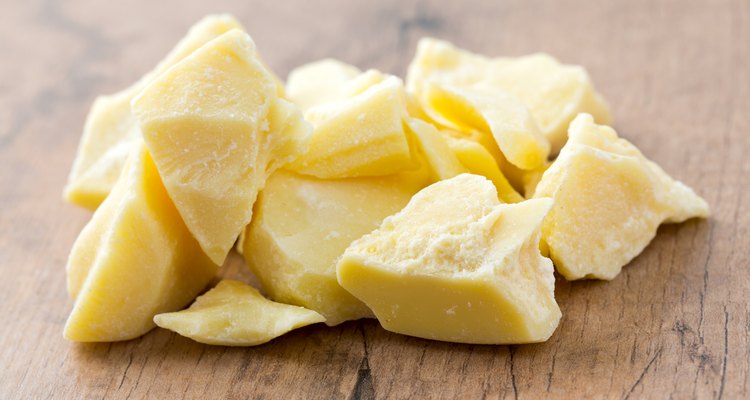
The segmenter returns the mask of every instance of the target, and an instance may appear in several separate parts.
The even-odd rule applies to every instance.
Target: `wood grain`
[[[0,1],[0,269],[0,398],[541,398],[749,398],[750,192],[750,4],[747,0],[511,1],[442,2],[385,0],[363,4],[344,1],[210,1],[118,2],[37,0],[24,2]],[[329,56],[355,64],[403,74],[419,37],[430,34],[490,55],[518,55],[542,50],[587,67],[597,85],[612,104],[618,130],[674,176],[695,188],[713,206],[711,220],[662,227],[653,243],[612,282],[557,282],[557,296],[564,314],[560,327],[548,343],[523,346],[470,346],[427,341],[387,333],[374,321],[349,322],[335,328],[312,325],[257,348],[241,349],[205,346],[157,329],[142,338],[124,343],[82,345],[65,342],[60,333],[72,303],[65,291],[64,266],[69,248],[90,214],[61,202],[60,196],[87,111],[95,95],[120,90],[151,68],[192,23],[208,12],[231,11],[247,26],[268,61],[282,77],[297,64]],[[226,274],[248,277],[239,258],[228,261]]]

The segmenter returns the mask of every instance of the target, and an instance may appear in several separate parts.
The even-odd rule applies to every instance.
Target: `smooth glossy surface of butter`
[[[437,129],[434,125],[415,118],[408,118],[406,123],[409,133],[413,135],[420,155],[430,172],[431,180],[434,182],[451,178],[462,173],[469,172],[466,168],[458,159],[447,143],[445,138]]]
[[[611,115],[607,104],[595,90],[586,71],[581,67],[561,64],[551,56],[544,54],[536,54],[515,58],[487,58],[458,49],[449,43],[426,37],[419,42],[416,55],[409,67],[406,82],[408,91],[414,92],[421,101],[429,83],[434,82],[467,88],[477,85],[492,87],[508,92],[521,99],[531,113],[538,127],[550,143],[552,154],[556,154],[565,142],[567,125],[579,112],[591,113],[599,123],[611,123]]]
[[[400,213],[386,219],[377,230],[353,242],[346,250],[337,265],[338,282],[371,308],[385,329],[399,333],[431,339],[468,343],[502,344],[537,342],[548,339],[557,326],[561,315],[554,298],[554,278],[551,261],[539,254],[540,225],[552,202],[548,199],[535,199],[516,204],[500,204],[493,183],[477,175],[463,174],[437,183],[420,191]]]
[[[518,98],[501,90],[480,86],[467,88],[429,83],[423,95],[425,110],[432,119],[442,125],[456,130],[489,132],[508,161],[518,167],[525,170],[538,168],[544,164],[549,154],[550,146],[546,138],[542,135],[527,108]]]
[[[639,254],[654,237],[661,222],[680,222],[693,217],[707,217],[709,212],[707,203],[685,185],[669,177],[659,166],[645,158],[637,148],[627,141],[619,138],[613,129],[595,124],[592,117],[582,113],[571,124],[569,132],[570,139],[555,161],[544,174],[535,191],[535,198],[552,197],[555,203],[543,224],[543,239],[549,247],[550,255],[560,273],[568,279],[594,278],[611,279],[618,275],[622,267]]]
[[[312,108],[305,113],[305,118],[313,124],[314,128],[307,152],[287,167],[295,172],[320,178],[337,178],[375,176],[382,176],[417,167],[403,126],[403,120],[406,115],[405,99],[401,80],[395,77],[388,77],[373,85],[363,84],[360,88],[364,90],[346,99],[320,105]]]
[[[228,346],[253,346],[265,343],[294,329],[315,323],[324,322],[325,318],[316,312],[301,307],[278,303],[266,299],[254,288],[242,282],[231,280],[223,280],[217,286],[198,298],[187,310],[156,315],[153,320],[159,326],[201,343]]]
[[[74,204],[93,210],[106,198],[121,173],[125,160],[140,136],[139,126],[132,114],[130,106],[131,100],[154,78],[207,42],[232,29],[241,28],[239,22],[229,15],[211,15],[204,18],[193,26],[186,35],[155,69],[128,88],[112,95],[101,96],[96,99],[88,115],[77,153],[64,193],[65,199]]]
[[[218,269],[203,252],[184,224],[166,192],[156,169],[145,147],[139,143],[132,153],[126,167],[109,196],[96,211],[73,245],[67,266],[69,292],[76,301],[63,333],[68,340],[87,342],[128,340],[142,335],[154,327],[153,316],[159,313],[178,310],[187,304],[207,285]]]
[[[297,157],[305,147],[310,128],[302,119],[301,113],[293,104],[278,98],[273,77],[257,58],[254,42],[241,30],[233,30],[208,43],[152,81],[132,103],[133,111],[139,121],[145,142],[164,181],[165,187],[191,232],[214,262],[221,264],[238,236],[251,219],[253,203],[266,178],[272,171]]]
[[[499,197],[504,203],[516,203],[522,201],[523,197],[515,190],[505,177],[499,168],[495,160],[487,149],[483,146],[475,141],[465,138],[455,136],[447,133],[443,135],[450,149],[461,163],[470,173],[483,176],[491,180],[495,186]]]
[[[522,172],[521,178],[523,186],[523,194],[525,198],[533,198],[537,186],[546,170],[551,166],[552,162],[547,162],[542,167],[532,170]]]
[[[387,177],[322,180],[280,170],[270,177],[256,204],[256,213],[246,232],[243,245],[243,254],[249,266],[273,300],[303,306],[325,315],[328,325],[335,325],[348,320],[371,317],[373,312],[339,285],[336,279],[335,262],[352,241],[377,228],[384,218],[397,212],[408,203],[412,195],[428,183],[426,175],[401,174]]]

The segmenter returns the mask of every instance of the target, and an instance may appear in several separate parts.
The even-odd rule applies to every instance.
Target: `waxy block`
[[[343,87],[362,72],[355,67],[333,59],[324,59],[300,66],[291,71],[287,80],[286,89],[286,97],[305,111],[314,106],[339,100],[343,97]]]
[[[343,100],[320,105],[312,108],[305,113],[305,118],[313,124],[314,128],[308,150],[287,168],[299,173],[325,179],[353,177],[381,176],[415,168],[415,163],[402,121],[407,114],[402,82],[397,77],[389,77],[371,86],[364,85],[363,91]]]
[[[256,214],[246,232],[243,243],[243,254],[249,266],[273,300],[302,306],[316,311],[325,316],[327,325],[335,325],[348,320],[371,317],[373,312],[339,285],[336,279],[336,261],[352,241],[377,228],[384,218],[397,212],[407,204],[412,195],[428,183],[426,178],[403,174],[387,177],[322,180],[279,170],[270,177],[256,204]]]
[[[610,280],[618,275],[622,267],[639,254],[654,237],[659,225],[664,222],[680,222],[693,217],[706,217],[709,211],[707,203],[685,185],[672,179],[658,166],[645,158],[637,148],[625,140],[618,138],[616,132],[609,127],[596,125],[590,115],[581,114],[571,124],[569,132],[570,139],[559,155],[542,177],[535,190],[534,198],[552,197],[554,205],[543,224],[543,239],[559,272],[568,279],[594,278]]]
[[[254,288],[241,282],[232,280],[223,280],[217,286],[198,298],[187,310],[156,315],[153,320],[160,327],[171,330],[201,343],[228,346],[253,346],[263,344],[292,330],[315,323],[324,322],[325,318],[316,312],[301,307],[276,303],[265,298]]]
[[[87,342],[120,341],[135,338],[144,334],[154,327],[153,316],[159,313],[178,310],[190,302],[209,282],[219,269],[203,252],[184,224],[166,192],[155,166],[144,146],[138,143],[111,193],[96,211],[73,245],[67,266],[69,292],[76,302],[65,326],[64,335],[69,340]]]
[[[528,109],[541,132],[551,144],[551,153],[556,154],[565,142],[567,125],[579,113],[584,112],[592,114],[598,122],[607,124],[612,121],[608,106],[601,96],[596,92],[586,71],[580,67],[562,64],[549,55],[543,54],[534,54],[517,58],[499,58],[491,59],[456,48],[449,43],[425,37],[418,43],[416,56],[409,66],[406,82],[407,90],[415,94],[420,101],[424,101],[424,94],[430,83],[438,83],[463,88],[471,88],[475,86],[489,87],[510,93],[520,99]]]
[[[548,339],[557,326],[561,313],[554,299],[554,280],[552,262],[538,253],[541,223],[552,203],[550,199],[535,199],[516,204],[500,204],[493,183],[477,175],[463,174],[454,178],[436,183],[420,191],[400,213],[386,219],[377,230],[353,242],[346,250],[337,265],[338,280],[341,285],[371,308],[385,329],[395,332],[424,338],[465,343],[502,344],[537,342]]]
[[[152,81],[132,103],[133,111],[140,123],[144,138],[169,194],[191,232],[214,262],[221,264],[238,236],[251,219],[252,207],[258,192],[272,171],[297,157],[305,147],[310,128],[302,119],[301,113],[293,104],[278,98],[273,77],[257,58],[254,44],[248,35],[238,30],[233,30],[208,43]]]
[[[424,94],[425,110],[432,119],[449,128],[460,130],[489,132],[508,161],[519,168],[527,170],[538,168],[544,164],[549,154],[550,148],[549,142],[541,133],[526,107],[518,98],[503,91],[479,86],[464,88],[449,85],[429,84]]]
[[[126,159],[140,137],[140,130],[137,122],[132,114],[130,104],[132,99],[153,79],[206,43],[224,33],[242,26],[230,15],[211,15],[204,18],[193,26],[186,35],[155,69],[128,88],[113,95],[99,96],[95,101],[88,115],[77,153],[64,192],[65,199],[74,204],[93,210],[97,208],[110,192],[121,172]]]

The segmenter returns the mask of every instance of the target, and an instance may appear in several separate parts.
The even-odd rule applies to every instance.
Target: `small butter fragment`
[[[680,222],[693,217],[707,217],[709,212],[707,203],[686,186],[668,176],[659,166],[645,158],[637,148],[627,141],[619,138],[613,129],[595,124],[591,115],[581,114],[570,124],[569,141],[538,183],[534,194],[535,198],[550,197],[554,199],[554,206],[544,221],[543,238],[559,272],[568,279],[594,278],[610,280],[618,275],[622,268],[643,250],[655,235],[658,227],[663,222]]]
[[[241,282],[232,280],[223,280],[217,286],[198,298],[187,310],[156,315],[153,321],[159,326],[204,344],[231,346],[253,346],[263,344],[292,330],[305,326],[325,321],[324,317],[314,311],[301,307],[277,303],[264,298],[255,288]]]
[[[121,173],[125,160],[140,137],[140,131],[137,122],[132,114],[130,104],[132,99],[151,81],[157,76],[204,44],[230,30],[242,27],[234,18],[228,15],[211,15],[204,18],[193,26],[188,33],[155,69],[128,88],[113,95],[101,96],[96,99],[88,115],[78,150],[64,193],[65,199],[74,204],[93,210],[106,198]]]
[[[450,149],[464,166],[470,173],[483,176],[491,180],[495,186],[499,196],[500,200],[506,203],[517,203],[524,199],[513,187],[508,181],[499,168],[495,160],[487,149],[480,144],[470,139],[454,136],[450,134],[444,135]]]
[[[116,341],[137,338],[154,327],[152,317],[159,313],[177,310],[189,303],[209,282],[219,268],[207,258],[187,229],[167,194],[157,171],[145,147],[140,142],[132,153],[126,166],[111,193],[97,210],[74,244],[67,264],[68,290],[76,302],[65,326],[64,335],[69,340],[87,342]]]
[[[470,131],[474,130],[491,133],[500,150],[508,161],[519,168],[526,170],[538,168],[546,162],[550,149],[549,143],[539,130],[525,105],[518,98],[501,90],[478,86],[463,88],[449,85],[429,84],[423,95],[425,110],[431,118],[446,127],[463,131]]]
[[[522,172],[521,179],[523,186],[523,194],[525,198],[533,198],[536,188],[542,177],[544,173],[550,167],[552,163],[546,162],[542,167],[532,170]]]
[[[584,69],[578,66],[561,64],[551,56],[544,54],[534,54],[517,58],[496,58],[492,59],[461,50],[446,42],[428,38],[420,39],[415,57],[409,67],[406,82],[407,90],[413,93],[422,101],[424,93],[432,82],[464,88],[478,86],[489,87],[508,92],[517,97],[525,104],[542,133],[550,141],[552,154],[556,154],[565,142],[567,125],[578,113],[585,112],[592,114],[599,123],[611,123],[611,115],[607,104],[595,90],[588,75]]]
[[[295,69],[289,74],[286,86],[286,95],[288,99],[296,104],[304,111],[314,106],[338,100],[342,97],[341,91],[344,85],[360,74],[360,70],[355,67],[333,59],[325,59],[306,64]]]
[[[513,59],[500,57],[492,59],[457,48],[448,42],[431,38],[423,38],[418,42],[416,53],[408,68],[406,83],[407,92],[421,95],[429,82],[437,82],[455,85],[461,87],[468,87],[484,80],[496,70],[509,63]]]
[[[428,183],[426,177],[416,179],[410,174],[401,174],[385,177],[321,180],[280,170],[270,177],[258,199],[253,220],[246,230],[242,254],[272,300],[303,306],[316,311],[325,316],[327,325],[335,325],[348,320],[372,317],[372,311],[341,287],[336,280],[336,261],[352,241],[377,228],[384,218],[397,212],[407,204],[412,195]]]
[[[552,153],[556,154],[565,143],[567,138],[566,131],[569,124],[578,113],[590,113],[599,123],[610,124],[612,119],[607,102],[595,91],[587,71],[579,66],[561,64],[554,58],[546,54],[533,54],[518,58],[501,68],[489,77],[486,84],[503,89],[517,96],[527,105],[540,129],[552,144]]]
[[[453,178],[436,183],[420,191],[400,213],[385,219],[377,230],[353,242],[346,250],[336,266],[339,283],[371,308],[386,330],[424,338],[464,343],[503,344],[538,342],[548,339],[557,327],[561,314],[554,297],[554,280],[552,262],[539,254],[540,226],[552,203],[550,199],[535,199],[516,204],[500,204],[492,182],[476,175],[463,174]]]
[[[382,176],[416,167],[406,133],[403,126],[403,120],[406,115],[405,97],[400,79],[390,76],[347,99],[320,105],[312,108],[306,112],[305,118],[313,124],[314,128],[308,151],[286,168],[302,174],[326,179],[351,177]]]
[[[208,43],[152,81],[132,103],[133,111],[140,123],[145,142],[163,179],[166,188],[189,229],[212,260],[220,265],[240,233],[251,220],[253,203],[266,178],[272,171],[297,157],[305,146],[310,130],[296,106],[278,97],[273,77],[258,59],[254,44],[248,35],[239,30],[233,30]]]
[[[410,132],[414,137],[420,152],[430,172],[431,178],[433,182],[451,178],[462,173],[468,172],[465,166],[460,162],[436,127],[431,124],[415,118],[407,118],[407,125]]]

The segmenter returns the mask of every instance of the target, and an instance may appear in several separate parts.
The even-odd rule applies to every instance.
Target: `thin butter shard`
[[[277,168],[296,158],[305,148],[310,128],[294,105],[278,97],[274,79],[257,57],[255,46],[249,36],[240,30],[233,30],[210,42],[165,72],[147,86],[131,105],[139,121],[145,142],[163,179],[166,188],[189,229],[212,260],[220,265],[238,236],[251,219],[253,203],[266,178]]]
[[[495,186],[500,199],[505,203],[516,203],[525,199],[518,193],[508,181],[498,166],[495,160],[487,149],[479,143],[470,139],[446,133],[443,136],[447,142],[450,149],[461,163],[470,173],[483,176],[491,180]]]
[[[642,251],[653,238],[659,225],[664,222],[681,222],[692,217],[707,217],[709,213],[708,204],[688,187],[668,176],[659,166],[645,158],[637,148],[624,139],[619,138],[614,130],[606,126],[596,125],[591,115],[581,114],[571,123],[568,142],[558,157],[543,175],[534,192],[534,198],[552,197],[555,204],[542,225],[543,239],[559,272],[567,279],[593,278],[610,280],[617,276],[623,267]]]
[[[208,283],[219,269],[203,252],[186,227],[167,194],[157,171],[145,147],[140,142],[133,152],[112,192],[96,211],[73,245],[67,266],[69,292],[76,302],[65,326],[64,335],[69,341],[96,342],[128,340],[142,335],[154,327],[152,319],[154,315],[179,309],[191,301]]]
[[[423,96],[424,109],[432,119],[449,128],[464,131],[474,130],[491,134],[506,159],[518,168],[526,170],[538,168],[545,163],[550,151],[550,144],[537,127],[527,108],[518,98],[501,90],[480,86],[474,86],[470,88],[463,88],[449,85],[429,84]]]
[[[414,141],[417,144],[418,152],[427,168],[433,182],[448,179],[468,171],[448,145],[444,136],[439,132],[435,126],[416,118],[407,118],[406,123],[409,134],[413,135]]]
[[[377,230],[353,242],[344,253],[337,265],[338,282],[371,308],[386,330],[424,338],[454,342],[488,344],[507,344],[546,341],[557,327],[561,314],[554,297],[554,280],[552,262],[538,253],[541,223],[552,203],[549,199],[530,200],[515,204],[500,204],[493,183],[477,175],[463,174],[453,178],[436,183],[420,191],[400,213],[385,219]]]
[[[305,326],[325,321],[324,317],[314,311],[295,306],[273,302],[265,298],[254,288],[241,282],[232,280],[223,280],[217,286],[198,298],[187,310],[156,315],[153,321],[159,326],[204,344],[231,346],[254,346],[263,344],[292,330]]]

